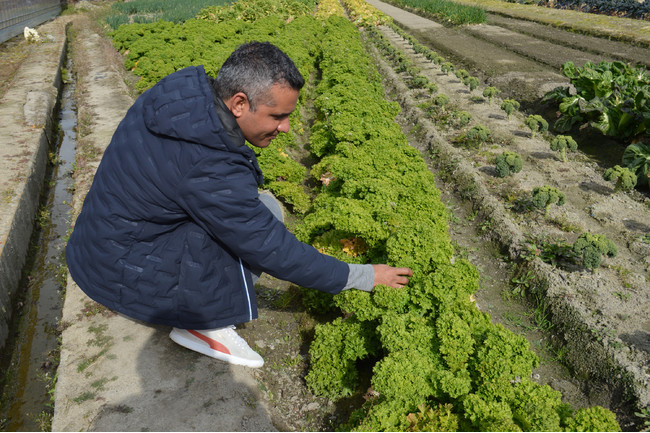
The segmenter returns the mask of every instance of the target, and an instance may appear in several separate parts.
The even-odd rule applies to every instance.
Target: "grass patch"
[[[446,0],[391,0],[390,3],[407,6],[421,11],[431,16],[438,21],[454,25],[475,24],[484,23],[487,19],[487,12],[482,7],[466,5]]]
[[[80,404],[84,402],[95,398],[95,394],[92,392],[86,391],[73,399],[74,403]]]

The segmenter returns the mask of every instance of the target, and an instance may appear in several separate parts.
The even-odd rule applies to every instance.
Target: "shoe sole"
[[[169,336],[174,342],[184,347],[189,349],[219,360],[232,364],[245,366],[253,368],[263,367],[264,361],[252,361],[241,358],[215,350],[204,344],[200,343],[188,338],[175,330],[172,330]]]

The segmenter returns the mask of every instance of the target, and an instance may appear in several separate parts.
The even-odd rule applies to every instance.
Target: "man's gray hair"
[[[291,59],[277,47],[267,42],[251,42],[239,46],[228,58],[222,66],[215,80],[216,90],[220,98],[225,101],[237,93],[242,92],[246,95],[249,101],[251,111],[255,111],[257,104],[269,102],[269,93],[272,86],[276,84],[289,87],[295,90],[299,91],[305,83],[304,79]]]

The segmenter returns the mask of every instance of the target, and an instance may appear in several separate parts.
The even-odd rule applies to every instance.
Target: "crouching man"
[[[113,310],[139,320],[173,327],[170,337],[180,345],[227,362],[259,368],[265,361],[238,336],[233,326],[258,318],[254,284],[261,271],[302,286],[335,294],[350,288],[371,291],[377,283],[399,288],[407,284],[412,270],[384,265],[350,265],[323,254],[296,239],[283,225],[280,207],[271,196],[257,193],[263,178],[254,153],[244,142],[264,149],[279,133],[289,131],[289,116],[295,108],[304,79],[287,55],[270,43],[251,42],[237,48],[224,63],[216,79],[207,76],[202,66],[184,68],[164,78],[136,100],[118,127],[102,159],[65,251],[69,270],[74,280],[89,297]]]

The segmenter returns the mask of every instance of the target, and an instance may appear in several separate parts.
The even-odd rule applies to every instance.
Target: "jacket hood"
[[[185,68],[164,78],[141,96],[145,123],[148,129],[155,134],[216,148],[220,150],[232,150],[240,146],[229,142],[233,139],[223,140],[223,137],[228,135],[216,110],[211,90],[203,66]],[[235,145],[230,148],[229,144]]]
[[[165,77],[139,97],[137,103],[141,104],[144,121],[147,129],[156,135],[166,137],[179,142],[191,142],[219,150],[242,155],[251,165],[258,183],[263,185],[264,179],[253,150],[245,144],[245,140],[235,118],[222,101],[217,98],[216,103],[209,78],[206,74],[203,66],[193,66],[185,68]]]

